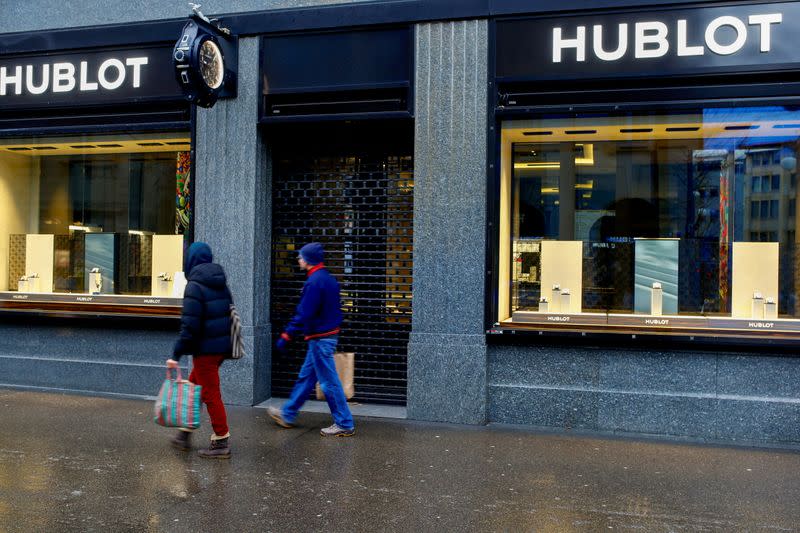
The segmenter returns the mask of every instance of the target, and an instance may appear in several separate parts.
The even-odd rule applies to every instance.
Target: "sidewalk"
[[[171,449],[167,442],[171,432],[152,423],[152,402],[0,389],[0,532],[100,532],[416,531],[800,531],[800,455],[797,451],[722,447],[539,433],[503,426],[473,427],[358,417],[355,439],[322,439],[317,429],[329,423],[326,414],[303,414],[300,429],[282,430],[272,425],[263,409],[236,407],[229,409],[234,457],[228,461],[212,461]],[[206,420],[196,442],[205,445],[209,428]]]

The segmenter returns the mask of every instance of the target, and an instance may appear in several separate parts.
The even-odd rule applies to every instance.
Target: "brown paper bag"
[[[348,400],[352,398],[354,394],[354,353],[350,352],[335,352],[334,357],[337,372],[343,388],[345,396]],[[318,381],[316,385],[316,396],[317,400],[324,400],[325,398]]]

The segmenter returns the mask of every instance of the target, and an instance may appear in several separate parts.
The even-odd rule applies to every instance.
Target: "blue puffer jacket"
[[[281,336],[289,342],[298,333],[304,334],[306,340],[339,334],[342,318],[339,285],[337,281],[321,263],[307,272],[307,277],[302,290],[300,301],[296,309],[296,313]]]
[[[230,320],[230,308],[232,297],[226,282],[226,276],[221,266],[212,262],[211,248],[206,244],[198,241],[189,247],[184,271],[188,272],[186,288],[184,294],[180,334],[173,351],[173,359],[178,360],[184,353],[196,356],[209,355],[231,355]]]

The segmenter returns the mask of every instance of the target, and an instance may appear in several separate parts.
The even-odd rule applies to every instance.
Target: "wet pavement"
[[[152,423],[152,402],[0,389],[0,532],[134,531],[139,532],[310,531],[800,531],[800,453],[796,450],[754,449],[534,432],[507,426],[476,427],[358,418],[356,438],[322,439],[317,430],[330,422],[323,414],[304,414],[299,429],[283,430],[272,425],[263,409],[236,407],[229,409],[233,455],[232,460],[206,460],[168,447],[169,431]],[[206,420],[196,444],[206,444],[209,427]]]

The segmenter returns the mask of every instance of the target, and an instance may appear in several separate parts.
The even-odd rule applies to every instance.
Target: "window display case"
[[[508,328],[722,336],[778,335],[800,339],[800,272],[797,268],[796,178],[800,128],[800,112],[792,107],[775,106],[750,108],[705,108],[694,112],[555,117],[503,122],[501,144],[499,283],[510,290],[499,295],[497,326]]]
[[[175,294],[173,279],[182,278],[183,249],[190,220],[189,175],[189,135],[140,133],[133,135],[119,135],[0,139],[0,309],[7,310],[126,314],[179,314],[182,294]]]

